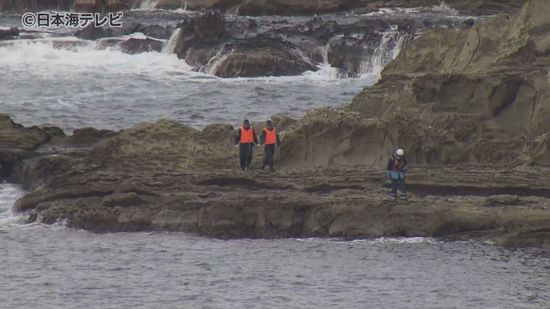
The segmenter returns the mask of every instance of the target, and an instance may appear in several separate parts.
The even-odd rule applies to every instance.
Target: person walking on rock
[[[243,172],[249,169],[252,159],[254,146],[258,144],[258,140],[253,128],[250,125],[249,120],[245,119],[242,126],[237,130],[235,138],[235,145],[239,145],[240,153],[240,166]]]
[[[281,142],[276,130],[273,126],[271,120],[267,120],[265,129],[263,128],[260,138],[260,144],[263,144],[264,146],[265,157],[262,169],[266,169],[264,168],[269,165],[271,173],[275,171],[274,167],[275,145],[280,146]]]
[[[398,191],[399,189],[401,198],[406,199],[406,184],[405,179],[407,171],[408,166],[404,151],[403,149],[397,149],[393,155],[388,161],[387,165],[386,172],[391,182],[391,195],[394,199],[398,197]]]

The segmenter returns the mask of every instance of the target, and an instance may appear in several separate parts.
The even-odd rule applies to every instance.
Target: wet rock
[[[103,4],[101,0],[74,0],[74,7],[73,5],[74,10],[78,11],[95,12],[100,12],[103,8]]]
[[[43,0],[39,1],[27,0],[5,0],[0,2],[0,11],[17,11],[21,12],[26,11],[56,10],[60,10],[67,11],[72,9],[73,4],[73,0]]]
[[[464,21],[464,24],[468,27],[473,27],[475,24],[475,20],[473,19],[466,19],[468,20]]]
[[[120,43],[121,48],[124,52],[132,54],[155,51],[160,52],[163,46],[163,42],[149,38],[140,39],[142,38],[131,38]]]
[[[214,12],[210,12],[196,19],[180,24],[181,28],[175,50],[179,58],[184,59],[197,70],[207,71],[222,77],[245,77],[268,76],[297,75],[309,70],[316,70],[316,66],[312,64],[296,46],[289,42],[281,39],[267,36],[257,35],[246,37],[242,37],[242,31],[237,31],[241,27],[227,23],[224,16]],[[248,25],[249,20],[242,21]]]
[[[163,9],[171,10],[178,9],[189,9],[188,4],[189,1],[175,0],[158,0],[156,6],[156,8]]]
[[[368,72],[376,73],[397,54],[401,47],[407,45],[414,34],[426,28],[419,21],[403,18],[391,22],[391,26],[386,17],[359,18],[355,17],[345,17],[341,23],[330,16],[316,17],[304,20],[298,20],[294,18],[281,18],[269,22],[261,19],[257,20],[246,17],[224,15],[216,11],[186,17],[178,24],[177,43],[174,52],[196,71],[215,73],[222,62],[234,63],[225,69],[232,72],[219,72],[218,76],[249,76],[277,74],[300,74],[326,62],[332,66],[338,68],[340,77],[355,77]],[[278,72],[281,68],[270,69],[262,63],[273,54],[273,60],[280,58],[282,53],[289,54],[294,63],[299,62],[295,69],[288,73]],[[263,74],[245,71],[245,75],[240,75],[240,70],[234,67],[240,62],[247,63],[245,53],[255,54],[250,61],[257,61],[258,55],[265,58],[254,66],[267,72]],[[459,28],[464,26],[460,22],[443,19],[434,20],[433,27],[446,26],[450,23]],[[256,50],[248,46],[258,42],[263,45]],[[270,42],[270,50],[266,50],[266,42]]]
[[[332,66],[340,69],[340,75],[343,77],[356,77],[366,69],[362,67],[367,58],[366,54],[372,54],[372,48],[370,52],[367,51],[368,45],[364,39],[359,37],[350,37],[338,36],[329,40],[327,54],[328,63]]]
[[[143,25],[136,31],[134,32],[140,32],[149,37],[159,39],[165,39],[165,40],[169,39],[171,35],[174,30],[170,27],[165,27],[158,25]]]
[[[43,131],[36,127],[26,128],[12,121],[8,114],[0,114],[0,148],[6,151],[14,153],[34,150],[49,139],[49,135]]]
[[[170,9],[186,8],[193,11],[217,9],[224,12],[255,16],[266,15],[310,15],[331,13],[354,10],[360,13],[371,12],[383,7],[421,7],[439,5],[438,0],[413,0],[376,1],[366,0],[355,1],[343,0],[307,0],[298,2],[289,0],[255,1],[237,0],[211,0],[207,1],[199,0],[158,0],[155,8]],[[72,9],[79,11],[97,12],[102,11],[117,11],[140,7],[143,1],[117,0],[44,0],[40,1],[24,0],[5,0],[0,3],[0,10],[21,11],[31,10],[35,11],[44,10],[62,10],[66,11]],[[447,3],[451,8],[459,10],[462,14],[475,15],[490,15],[502,12],[511,13],[517,11],[527,0],[509,0],[505,1],[487,0],[458,0]]]
[[[104,9],[108,11],[118,11],[127,10],[131,8],[131,2],[127,0],[104,0]]]
[[[178,25],[180,29],[175,49],[175,52],[180,59],[183,59],[197,70],[208,63],[209,60],[215,55],[217,50],[221,45],[226,34],[225,27],[225,19],[223,15],[211,12],[200,16],[196,19],[186,20]]]
[[[281,40],[256,37],[257,38],[238,41],[226,45],[219,60],[214,63],[211,72],[220,77],[249,77],[299,75],[306,71],[315,71],[318,69],[294,46]]]
[[[288,0],[254,1],[214,0],[210,1],[188,0],[188,9],[194,10],[209,9],[215,8],[226,12],[237,13],[241,15],[259,16],[264,15],[309,15],[330,13],[354,10],[360,13],[371,12],[383,7],[423,7],[439,5],[440,2],[433,0],[413,0],[378,1],[362,0],[357,1],[339,0],[308,0],[299,2]],[[512,13],[520,9],[527,0],[509,0],[505,1],[489,0],[460,0],[446,2],[451,8],[459,10],[462,14],[475,15],[490,15],[502,12]]]
[[[97,12],[112,11],[110,12],[118,11],[127,10],[131,8],[132,1],[126,0],[74,0],[74,4],[73,8],[78,11]]]
[[[51,181],[53,179],[59,175],[65,173],[70,172],[71,166],[76,163],[72,159],[62,155],[58,156],[51,156],[47,155],[45,156],[37,155],[17,163],[14,167],[10,175],[9,180],[15,182],[20,183],[24,190],[34,190],[40,186]]]
[[[61,128],[53,126],[42,126],[40,129],[51,137],[64,137],[66,136],[64,131]]]
[[[72,135],[67,138],[67,142],[73,145],[89,145],[94,144],[106,138],[111,137],[117,135],[117,133],[111,130],[100,130],[93,128],[83,128],[74,130]]]
[[[109,37],[113,36],[113,32],[111,29],[104,27],[95,27],[94,25],[90,25],[85,28],[76,32],[75,36],[81,39],[90,40],[96,40],[102,38]]]
[[[2,168],[2,178],[18,179],[16,174],[20,173],[19,168],[21,160],[31,157],[33,155],[33,151],[43,144],[50,140],[50,136],[45,132],[36,127],[26,128],[13,122],[8,114],[0,114],[0,164]]]
[[[4,40],[18,37],[19,35],[19,29],[16,27],[11,27],[13,28],[5,29],[0,29],[0,40]]]

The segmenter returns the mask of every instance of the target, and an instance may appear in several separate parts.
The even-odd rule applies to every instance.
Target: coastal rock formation
[[[220,59],[216,60],[212,65],[211,72],[220,77],[248,77],[271,76],[298,75],[306,71],[317,71],[316,66],[309,61],[297,47],[287,42],[281,40],[261,37],[254,37],[256,38],[240,41],[235,41],[225,46]]]
[[[122,51],[132,54],[155,51],[160,52],[163,46],[163,42],[161,41],[149,38],[130,38],[120,43]]]
[[[37,11],[50,9],[61,10],[70,10],[73,6],[73,0],[43,0],[39,1],[29,0],[2,0],[0,3],[0,11],[20,11],[18,12],[27,11]]]
[[[392,59],[403,46],[417,33],[427,28],[422,22],[409,18],[397,18],[391,21],[378,17],[367,18],[351,17],[347,20],[339,21],[332,17],[301,19],[262,20],[245,17],[228,16],[213,12],[186,18],[179,24],[176,36],[175,52],[179,58],[184,60],[196,70],[214,74],[223,77],[244,77],[298,75],[307,71],[315,71],[322,62],[337,68],[341,77],[354,77],[376,70],[369,59],[377,59],[380,67]],[[434,21],[429,27],[454,25],[459,28],[464,26],[460,19],[442,18]],[[396,28],[392,31],[390,23]]]
[[[151,23],[140,19],[144,11],[132,11],[126,13],[122,27],[96,27],[92,24],[83,29],[74,29],[74,35],[80,39],[93,40],[100,40],[98,47],[118,46],[121,40],[126,40],[128,35],[149,37],[129,42],[134,46],[142,44],[140,48],[127,48],[123,46],[123,51],[134,53],[145,51],[159,50],[159,42],[153,40],[169,40],[179,58],[183,59],[196,71],[215,74],[222,77],[245,77],[299,75],[308,71],[316,71],[322,65],[335,67],[338,71],[338,76],[343,78],[356,77],[369,73],[378,74],[382,67],[390,60],[419,33],[432,27],[443,27],[462,28],[476,23],[476,18],[468,19],[471,23],[465,24],[466,17],[457,17],[455,13],[447,9],[441,10],[431,8],[420,14],[421,18],[400,14],[394,14],[361,16],[352,14],[343,16],[330,15],[310,17],[276,17],[254,18],[242,16],[228,15],[213,11],[196,13],[158,12],[175,22],[181,19],[175,30],[173,25]],[[77,10],[91,11],[110,5],[116,5],[116,1],[107,2],[82,0],[75,3]],[[25,34],[27,39],[30,32]]]
[[[29,213],[29,221],[38,221],[50,224],[62,222],[68,226],[98,232],[137,231],[180,231],[225,238],[258,237],[343,237],[347,239],[388,236],[427,236],[454,239],[484,239],[511,246],[550,246],[547,229],[550,223],[550,190],[547,170],[525,169],[496,169],[492,167],[414,167],[409,176],[410,201],[400,202],[386,199],[385,179],[381,170],[367,165],[343,166],[326,165],[315,168],[286,168],[275,174],[257,171],[246,174],[237,174],[237,150],[232,147],[233,127],[225,125],[212,125],[200,131],[170,121],[162,120],[152,124],[144,124],[119,133],[107,132],[100,134],[88,129],[68,137],[61,136],[37,148],[33,158],[24,160],[10,173],[19,175],[25,188],[31,192],[17,202],[16,210]],[[371,130],[374,124],[364,123],[365,131]],[[359,125],[345,118],[350,127]],[[326,114],[332,119],[338,115]]]
[[[238,173],[237,149],[232,142],[234,127],[216,123],[200,131],[165,119],[118,132],[84,129],[67,136],[55,128],[23,128],[4,115],[0,120],[0,144],[4,177],[21,183],[30,192],[17,202],[15,210],[29,214],[29,222],[57,223],[98,232],[135,231],[183,231],[224,238],[247,237],[343,237],[347,239],[388,236],[428,236],[452,239],[484,239],[505,245],[550,247],[549,109],[550,101],[549,49],[550,9],[544,0],[530,0],[516,16],[504,15],[479,23],[468,29],[439,29],[426,32],[410,44],[383,72],[379,83],[366,89],[344,108],[314,110],[299,120],[273,119],[286,130],[277,156],[280,169],[275,173],[260,172],[257,161],[250,173]],[[406,148],[411,167],[408,179],[410,198],[407,202],[386,199],[384,162],[396,146]],[[210,43],[231,36],[222,20],[212,14],[213,27],[182,28],[182,38]]]
[[[403,8],[441,5],[439,0],[390,0],[386,1],[370,0],[304,0],[300,1],[286,0],[257,0],[253,1],[245,0],[161,0],[154,1],[140,0],[43,0],[39,1],[25,0],[1,0],[0,5],[0,10],[7,11],[35,11],[51,9],[64,10],[74,9],[80,11],[115,11],[133,8],[150,8],[173,9],[185,8],[189,10],[208,10],[215,9],[225,12],[251,16],[272,15],[311,15],[333,13],[353,10],[359,13],[371,12],[380,8],[397,7]],[[490,15],[502,12],[513,12],[521,7],[527,0],[508,0],[504,1],[490,0],[449,0],[445,2],[451,7],[458,10],[463,14],[476,15]]]
[[[77,11],[96,12],[100,12],[103,8],[103,4],[101,0],[74,0],[73,8]]]
[[[24,159],[32,156],[34,150],[50,139],[50,135],[37,127],[27,128],[13,122],[9,116],[5,114],[0,114],[0,171],[3,178],[7,178],[11,175],[13,167],[18,164]]]
[[[19,32],[18,28],[14,27],[6,29],[0,29],[0,40],[3,40],[17,37],[19,36]]]
[[[96,12],[109,11],[117,11],[130,9],[132,6],[132,1],[124,0],[72,0],[72,9],[79,11]]]
[[[283,162],[298,162],[303,165],[317,165],[321,162],[340,164],[365,163],[366,158],[378,158],[383,146],[385,154],[398,145],[408,150],[408,158],[418,164],[523,164],[548,165],[548,136],[550,129],[550,90],[548,68],[550,64],[548,38],[550,34],[549,19],[550,9],[543,0],[531,1],[514,17],[503,15],[483,22],[472,28],[458,31],[453,29],[437,29],[426,32],[412,43],[391,63],[384,69],[380,82],[359,94],[348,107],[341,109],[340,113],[359,113],[363,119],[356,129],[339,130],[347,121],[325,124],[321,116],[311,121],[306,120],[286,138],[299,145],[322,145],[326,140],[326,136],[313,134],[322,127],[324,132],[333,130],[333,144],[343,146],[328,148],[320,162],[307,147],[301,146],[283,153]],[[382,130],[370,130],[366,135],[364,126],[369,120]],[[354,142],[354,136],[371,136],[367,142]],[[362,147],[370,142],[377,147]],[[341,119],[358,118],[354,114]]]

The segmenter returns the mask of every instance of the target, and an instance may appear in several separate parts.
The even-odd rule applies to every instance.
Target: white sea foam
[[[155,9],[158,3],[158,0],[142,0],[140,5],[139,8],[142,9]]]
[[[162,52],[167,54],[171,54],[175,53],[175,49],[177,44],[178,37],[181,31],[181,28],[177,28],[173,33],[169,39],[167,43],[163,49]]]
[[[88,72],[98,72],[102,74],[143,74],[149,76],[165,76],[173,74],[193,74],[190,67],[184,61],[180,60],[173,54],[167,54],[155,52],[147,52],[133,55],[125,53],[116,48],[100,48],[93,42],[66,38],[56,41],[61,44],[55,44],[55,40],[48,39],[44,40],[19,40],[12,43],[0,46],[0,67],[13,71],[27,71],[33,75],[41,75],[47,77],[57,77],[69,75],[76,75]],[[64,48],[62,42],[75,42],[79,44],[69,44]]]
[[[376,11],[364,14],[363,16],[383,16],[406,15],[431,14],[436,14],[446,16],[458,16],[460,12],[448,6],[446,3],[443,2],[438,5],[429,7],[400,8],[399,7],[391,8],[381,8]]]
[[[349,241],[338,238],[298,238],[294,240],[301,242],[323,242],[330,241],[334,243],[349,244],[356,243],[379,244],[389,243],[394,244],[420,244],[418,243],[435,244],[439,242],[436,239],[427,237],[380,237],[382,238],[366,239],[358,239]]]
[[[4,226],[12,224],[21,220],[22,217],[15,214],[14,213],[12,208],[15,203],[23,194],[23,192],[19,186],[13,184],[1,183],[0,186],[0,226]]]
[[[383,33],[380,43],[375,49],[373,54],[366,56],[364,61],[361,65],[361,74],[366,76],[371,75],[379,75],[387,64],[398,56],[405,42],[406,35],[395,30],[391,30]]]

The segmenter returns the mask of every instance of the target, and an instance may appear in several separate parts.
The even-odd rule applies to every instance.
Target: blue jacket
[[[406,158],[402,158],[402,162],[401,166],[398,170],[394,170],[394,162],[398,159],[394,156],[392,156],[388,161],[386,171],[387,176],[391,178],[392,179],[405,179],[406,173],[407,173],[408,165]]]

